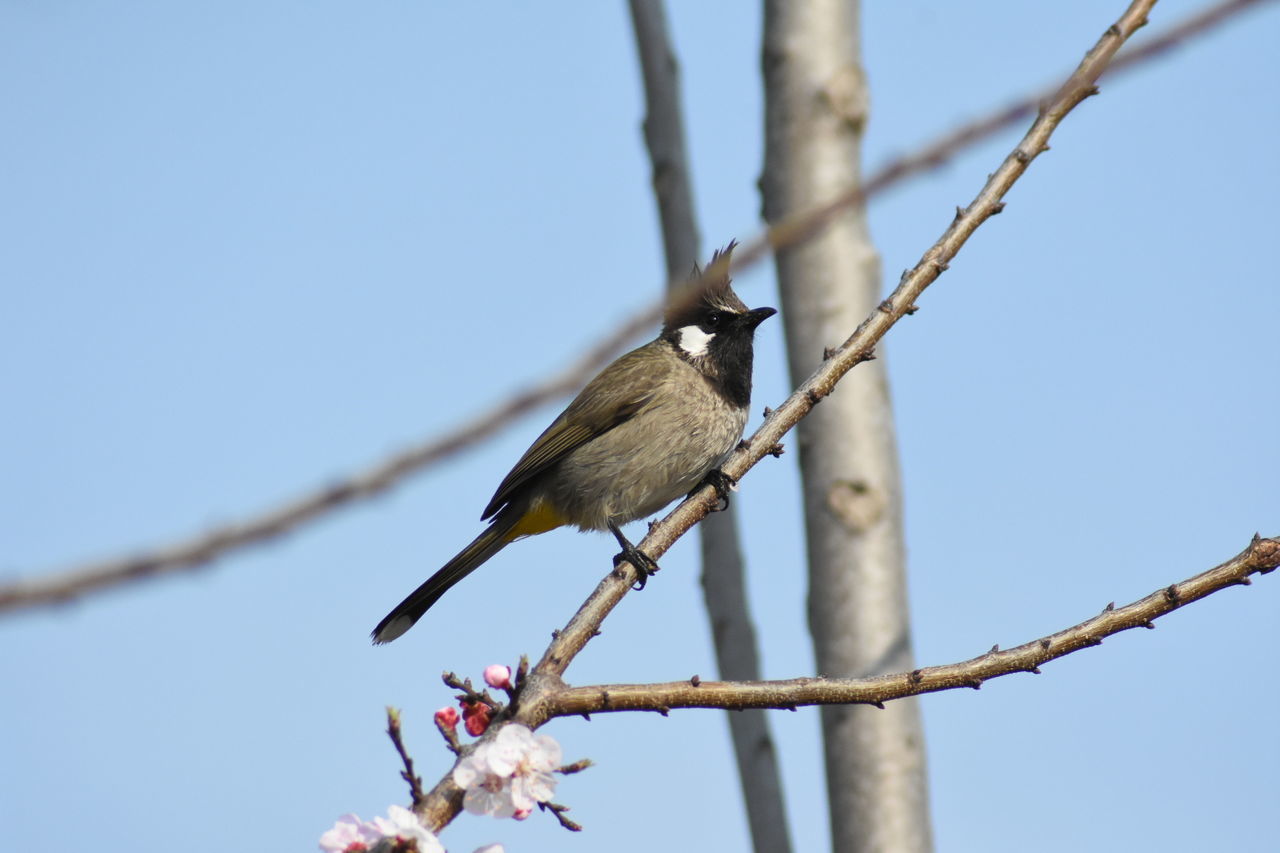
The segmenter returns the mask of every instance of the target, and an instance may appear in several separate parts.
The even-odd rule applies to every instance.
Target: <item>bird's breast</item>
[[[687,376],[663,386],[647,407],[632,418],[567,454],[543,482],[551,502],[569,522],[583,529],[605,529],[610,519],[623,523],[654,514],[698,485],[710,470],[722,463],[740,440],[747,420],[747,408],[733,405],[703,377],[691,370]]]

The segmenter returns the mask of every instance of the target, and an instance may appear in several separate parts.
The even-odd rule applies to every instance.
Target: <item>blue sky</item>
[[[143,547],[241,516],[365,466],[551,372],[658,292],[663,266],[640,129],[641,92],[624,4],[10,3],[0,4],[0,284],[3,288],[0,571],[15,577]],[[1044,155],[885,345],[901,437],[915,640],[921,664],[950,662],[1051,632],[1232,557],[1254,532],[1280,533],[1275,228],[1279,8],[1267,7],[1112,82],[1067,120]],[[561,531],[512,547],[448,597],[402,641],[375,650],[366,633],[391,606],[474,535],[492,487],[557,409],[549,406],[492,441],[375,500],[193,574],[110,592],[75,605],[0,617],[0,816],[13,849],[151,850],[308,849],[341,812],[371,816],[408,799],[383,728],[383,706],[402,707],[408,743],[428,781],[449,767],[429,719],[450,697],[437,675],[538,654],[607,569],[613,540]],[[1028,675],[923,699],[937,841],[945,851],[1266,849],[1280,750],[1269,715],[1280,699],[1277,580],[1268,576]],[[863,39],[873,98],[865,161],[871,167],[1068,70],[1124,6],[1117,1],[944,3],[866,3]],[[462,817],[443,836],[454,853],[499,839],[512,851],[743,849],[746,832],[721,714],[690,712],[552,723],[568,758],[592,757],[598,766],[563,783],[558,797],[588,829],[572,837],[539,815],[522,824]],[[674,8],[704,249],[758,231],[761,108],[758,10],[710,2]],[[714,673],[690,538],[663,559],[664,574],[623,604],[568,674],[573,683],[662,680]],[[752,598],[769,678],[811,674],[794,455],[763,462],[742,485]],[[870,217],[888,282],[914,263],[1015,141],[1010,132],[874,202]],[[816,710],[773,713],[797,850],[823,849],[826,837]],[[787,395],[779,322],[759,335],[755,412]],[[767,263],[738,281],[748,304],[777,304]],[[1152,32],[1199,6],[1168,0],[1157,7]]]

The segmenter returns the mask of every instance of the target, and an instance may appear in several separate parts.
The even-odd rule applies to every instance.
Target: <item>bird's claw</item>
[[[705,485],[709,485],[713,487],[718,495],[719,501],[711,511],[716,512],[727,510],[730,502],[730,492],[736,489],[736,481],[730,477],[717,467],[706,474],[702,483],[691,492],[690,496]]]
[[[615,568],[625,562],[629,562],[635,569],[637,573],[637,580],[633,588],[639,590],[644,588],[649,577],[658,571],[659,567],[653,559],[639,549],[629,541],[615,522],[611,518],[607,523],[608,528],[623,550],[613,558]]]
[[[613,558],[615,568],[626,562],[630,563],[636,571],[637,579],[632,588],[637,591],[644,589],[649,577],[659,570],[657,563],[650,557],[638,549],[628,544],[622,551]]]

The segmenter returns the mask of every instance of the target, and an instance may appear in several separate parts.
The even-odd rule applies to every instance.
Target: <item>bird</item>
[[[622,549],[614,564],[627,560],[639,571],[639,587],[657,565],[626,538],[619,526],[654,513],[709,481],[726,503],[732,482],[718,469],[740,441],[747,421],[752,385],[754,330],[777,311],[771,307],[749,309],[733,291],[728,273],[733,241],[714,254],[705,276],[695,264],[689,290],[668,303],[659,337],[617,358],[592,379],[525,452],[497,488],[481,516],[489,526],[383,618],[371,634],[374,644],[388,643],[406,633],[444,593],[513,541],[566,526],[612,533]]]

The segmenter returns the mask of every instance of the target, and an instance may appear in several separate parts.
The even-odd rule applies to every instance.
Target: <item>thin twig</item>
[[[595,765],[591,759],[581,759],[570,764],[561,766],[555,771],[564,775],[572,775],[583,771]]]
[[[538,805],[541,810],[546,811],[550,811],[557,819],[562,827],[573,832],[578,832],[582,830],[582,826],[564,815],[571,809],[567,806],[551,802],[539,802]]]
[[[401,775],[404,780],[409,783],[412,801],[415,807],[425,799],[421,778],[415,774],[412,760],[408,754],[402,739],[400,711],[388,705],[386,710],[388,725],[387,732],[404,765]]]
[[[448,687],[458,690],[460,694],[457,698],[472,704],[479,703],[487,705],[496,712],[502,709],[503,705],[497,702],[487,690],[481,692],[475,690],[469,678],[464,679],[451,672],[444,672],[441,677],[444,684]]]
[[[0,584],[0,612],[36,606],[60,604],[111,587],[205,565],[233,551],[270,540],[349,504],[379,495],[406,478],[493,435],[522,414],[578,389],[635,337],[652,326],[662,312],[656,303],[604,335],[583,357],[559,374],[499,403],[459,427],[388,458],[363,471],[243,519],[129,555],[98,560]],[[815,210],[803,213],[745,242],[735,251],[732,270],[737,273],[760,261],[770,251],[800,243],[847,207],[867,200],[903,180],[939,168],[964,149],[1032,114],[1044,93],[1038,93],[959,128],[909,154],[891,160],[867,178],[860,191],[847,192]],[[1182,43],[1263,0],[1227,0],[1193,16],[1163,34],[1114,59],[1110,69],[1131,68]]]

